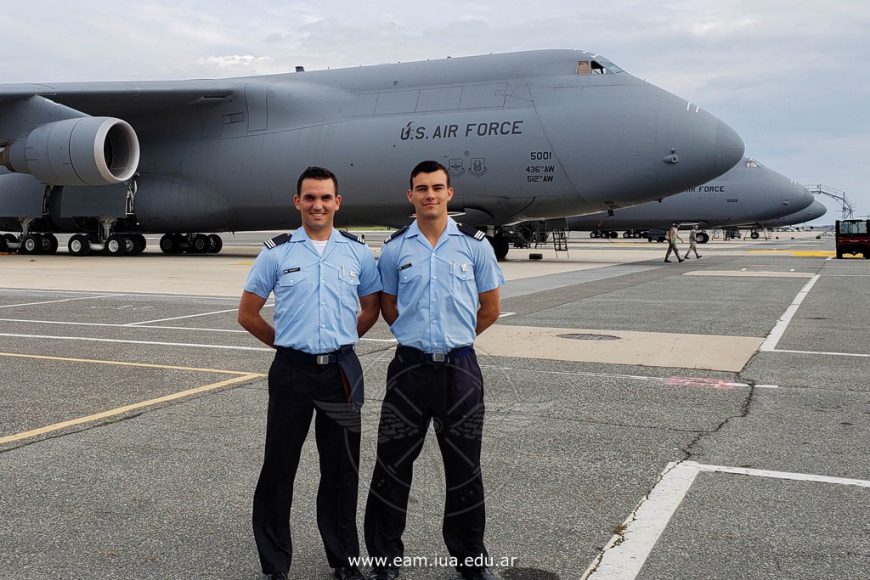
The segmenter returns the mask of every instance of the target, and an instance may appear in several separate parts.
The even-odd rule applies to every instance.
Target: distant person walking
[[[697,260],[702,257],[698,254],[696,245],[697,241],[697,225],[693,225],[688,237],[689,241],[689,248],[685,255],[684,259],[688,259],[690,253],[694,251]]]
[[[669,257],[672,251],[680,263],[684,260],[680,257],[678,248],[676,244],[677,241],[684,242],[678,235],[678,224],[673,222],[667,233],[666,239],[668,243],[668,248],[663,262],[670,262]]]

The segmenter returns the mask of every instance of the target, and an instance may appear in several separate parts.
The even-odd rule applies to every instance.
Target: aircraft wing
[[[90,115],[111,116],[121,117],[145,115],[179,107],[216,104],[230,99],[244,91],[244,81],[233,79],[224,81],[220,80],[169,81],[149,82],[62,83],[44,84],[0,84],[0,118],[4,115],[10,104],[37,96]]]

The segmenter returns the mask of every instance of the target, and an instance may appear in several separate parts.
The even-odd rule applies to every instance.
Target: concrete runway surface
[[[483,458],[488,520],[486,539],[495,569],[506,579],[645,578],[870,578],[870,259],[833,259],[833,239],[795,232],[764,241],[715,241],[698,247],[703,259],[663,264],[664,245],[622,240],[573,239],[568,252],[512,249],[503,267],[506,277],[500,322],[481,336],[477,347],[485,375],[487,406]],[[270,350],[236,326],[236,308],[245,276],[267,232],[226,236],[223,254],[162,256],[149,236],[149,251],[134,258],[0,255],[0,578],[254,579],[260,574],[250,526],[251,501],[262,455]],[[418,560],[403,570],[402,578],[445,579],[454,577],[440,533],[444,486],[439,453],[431,433],[416,466],[405,537],[406,555]],[[304,451],[294,493],[292,578],[331,578],[314,519],[317,462],[312,433]],[[359,512],[360,525],[374,459],[376,429],[387,364],[396,345],[382,320],[358,345],[366,376]],[[367,241],[377,251],[384,232],[366,232]],[[544,253],[543,261],[527,260],[530,250]]]

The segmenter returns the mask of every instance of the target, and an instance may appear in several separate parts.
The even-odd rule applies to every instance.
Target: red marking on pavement
[[[666,379],[665,384],[672,386],[695,387],[709,388],[721,390],[730,390],[739,387],[743,387],[748,386],[742,383],[737,383],[718,379],[695,377],[679,377],[675,376]]]

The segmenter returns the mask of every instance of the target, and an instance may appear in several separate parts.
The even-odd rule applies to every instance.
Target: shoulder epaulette
[[[292,234],[284,233],[270,239],[264,241],[263,243],[265,247],[270,249],[274,248],[291,240]]]
[[[388,243],[392,240],[398,237],[401,237],[407,230],[409,226],[406,225],[393,233],[387,238],[384,240],[384,244]]]
[[[485,233],[482,231],[472,226],[458,225],[458,229],[463,233],[468,236],[472,237],[479,241],[483,240],[485,237]]]
[[[366,243],[359,239],[359,237],[349,232],[341,230],[339,230],[339,233],[345,237],[353,241],[364,245]]]

